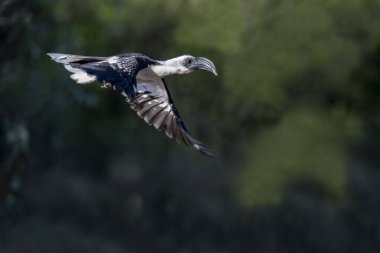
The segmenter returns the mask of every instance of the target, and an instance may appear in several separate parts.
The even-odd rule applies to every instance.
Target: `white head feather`
[[[181,56],[164,61],[160,61],[161,65],[152,65],[151,64],[150,69],[159,76],[162,77],[173,74],[187,74],[194,71],[188,68],[187,68],[185,64],[186,60],[193,57],[189,55],[184,55],[182,56]]]

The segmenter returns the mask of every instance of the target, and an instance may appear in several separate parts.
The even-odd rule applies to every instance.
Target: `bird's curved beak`
[[[213,63],[213,62],[206,58],[202,57],[196,57],[194,62],[189,68],[193,70],[198,70],[200,69],[208,71],[212,73],[216,76],[218,75],[214,64]]]

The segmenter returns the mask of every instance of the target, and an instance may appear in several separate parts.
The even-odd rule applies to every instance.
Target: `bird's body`
[[[84,56],[65,54],[49,53],[48,55],[55,61],[63,64],[67,70],[73,73],[70,77],[78,83],[83,84],[96,81],[100,82],[103,87],[110,87],[121,90],[127,101],[133,110],[150,125],[152,125],[159,131],[165,131],[166,135],[194,148],[206,156],[214,156],[213,152],[191,136],[184,124],[175,106],[163,77],[173,74],[186,74],[198,69],[207,70],[217,75],[214,64],[206,58],[186,55],[163,61],[154,60],[142,54],[132,53],[128,54],[124,54],[108,57],[100,57]]]

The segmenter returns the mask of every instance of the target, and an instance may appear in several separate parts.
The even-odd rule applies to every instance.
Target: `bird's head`
[[[165,73],[165,75],[172,74],[186,74],[191,72],[195,70],[205,70],[210,72],[217,76],[218,75],[215,66],[212,61],[206,58],[202,57],[196,57],[189,55],[184,55],[165,61],[161,62],[163,67],[164,65],[168,72],[169,73]]]

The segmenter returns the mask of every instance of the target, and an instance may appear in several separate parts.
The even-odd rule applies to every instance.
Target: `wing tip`
[[[48,56],[52,58],[50,59],[53,60],[59,63],[64,63],[66,62],[64,61],[68,59],[68,55],[67,54],[55,53],[47,53]]]
[[[204,155],[209,158],[215,158],[217,156],[215,152],[211,149],[206,147],[199,143],[194,143],[193,146],[195,149],[203,155]]]

